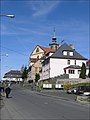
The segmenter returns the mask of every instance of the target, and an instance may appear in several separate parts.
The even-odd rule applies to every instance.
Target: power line
[[[15,37],[16,37],[17,42],[26,50],[30,50],[31,49],[27,48],[27,46],[20,41],[20,37],[18,36],[20,36],[18,32]],[[12,26],[11,24],[12,30],[16,30],[16,27],[12,24]],[[21,31],[20,30],[18,27],[17,30]]]
[[[2,46],[2,48],[6,49],[12,52],[14,52],[21,55],[25,56],[29,56],[26,54],[24,54],[15,50],[10,49],[6,47]]]

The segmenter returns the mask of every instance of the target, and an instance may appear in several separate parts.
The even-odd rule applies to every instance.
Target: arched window
[[[37,47],[36,52],[39,52],[39,48],[38,49]]]
[[[37,56],[37,59],[39,59],[39,56]]]

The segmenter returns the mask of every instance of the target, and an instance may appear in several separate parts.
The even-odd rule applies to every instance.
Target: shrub
[[[81,72],[79,77],[83,79],[86,79],[86,68],[85,63],[82,63]]]
[[[66,82],[65,84],[64,82],[64,89],[67,90],[71,88],[71,83],[70,82]]]

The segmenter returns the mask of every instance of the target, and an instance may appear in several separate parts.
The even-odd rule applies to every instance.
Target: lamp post
[[[1,56],[4,56],[8,57],[8,54],[1,54]]]
[[[0,14],[0,17],[5,17],[14,18],[16,16],[12,14]]]
[[[8,57],[8,54],[0,54],[0,68],[1,66],[1,57],[4,56]],[[1,68],[0,70],[0,81],[1,79]]]

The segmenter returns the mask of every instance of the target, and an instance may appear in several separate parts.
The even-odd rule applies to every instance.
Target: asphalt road
[[[76,99],[76,95],[74,94],[67,94],[67,92],[62,90],[42,90],[41,94],[42,93],[43,93],[47,95],[51,95],[62,98],[63,99],[72,100],[70,101],[75,101]]]
[[[62,120],[88,120],[90,119],[89,112],[89,106],[82,105],[82,104],[71,101],[61,100],[63,99],[57,99],[50,97],[39,95],[36,92],[28,90],[21,89],[19,86],[16,85],[12,87],[12,92],[9,99],[4,99],[5,104],[3,108],[1,110],[1,120],[9,119],[10,120],[14,119],[17,120],[27,120],[25,119],[34,120],[46,120],[50,119],[51,120],[55,119]]]

